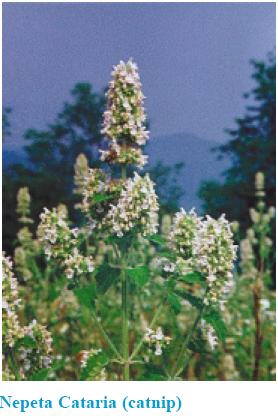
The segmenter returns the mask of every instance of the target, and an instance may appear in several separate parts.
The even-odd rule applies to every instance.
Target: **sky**
[[[62,108],[64,102],[70,98],[70,91],[76,82],[89,81],[98,92],[109,82],[112,66],[131,57],[138,63],[146,101],[146,108],[151,124],[151,136],[158,136],[186,132],[208,140],[222,142],[228,137],[223,130],[234,125],[234,118],[243,114],[245,103],[241,95],[252,87],[250,58],[262,59],[275,47],[275,3],[258,3],[62,3],[3,3],[3,105],[12,107],[12,137],[4,146],[10,149],[22,146],[24,132],[28,128],[42,129],[54,120],[56,115]]]

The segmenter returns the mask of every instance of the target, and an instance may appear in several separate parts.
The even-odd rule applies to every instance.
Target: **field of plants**
[[[131,59],[114,67],[108,89],[101,133],[107,137],[107,145],[99,154],[102,166],[90,167],[86,154],[80,153],[74,165],[75,220],[64,203],[44,208],[35,230],[31,213],[34,202],[26,185],[17,191],[17,220],[20,225],[12,257],[3,253],[3,320],[3,380],[10,380],[271,380],[275,380],[275,293],[272,279],[274,267],[274,245],[272,229],[276,210],[267,204],[267,190],[264,172],[258,171],[253,177],[253,207],[248,211],[250,226],[241,233],[241,223],[226,220],[225,211],[215,218],[206,214],[199,216],[193,209],[188,212],[181,208],[175,213],[162,212],[155,182],[143,169],[147,162],[144,147],[149,138],[144,107],[144,99],[137,65]]]

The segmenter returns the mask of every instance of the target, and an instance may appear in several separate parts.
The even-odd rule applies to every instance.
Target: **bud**
[[[74,193],[78,194],[82,194],[83,190],[84,182],[84,178],[86,177],[89,168],[88,163],[87,157],[82,153],[77,156],[77,158],[74,167],[74,173],[75,171],[74,180],[75,187]]]
[[[255,176],[255,187],[256,191],[255,193],[256,197],[261,198],[262,198],[265,196],[264,187],[264,174],[261,172],[257,172]]]
[[[29,218],[30,212],[30,205],[31,199],[28,188],[27,187],[24,187],[20,188],[17,194],[17,207],[16,211],[19,215],[20,216],[19,221],[24,224],[28,224],[33,223],[33,219]]]

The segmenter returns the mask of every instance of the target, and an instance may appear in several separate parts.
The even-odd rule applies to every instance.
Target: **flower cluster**
[[[218,344],[218,341],[214,328],[204,320],[202,320],[201,323],[201,327],[202,331],[204,334],[208,344],[211,350],[213,351]]]
[[[230,224],[223,215],[217,220],[214,219],[207,215],[205,220],[201,222],[201,225],[193,242],[193,254],[196,260],[195,262],[197,270],[205,275],[208,282],[209,289],[204,303],[216,302],[232,285],[232,271],[234,262],[236,258],[236,253],[237,247],[233,243],[233,237]]]
[[[24,336],[24,332],[22,327],[20,325],[18,317],[18,313],[20,308],[20,301],[18,291],[18,285],[17,280],[14,276],[12,269],[12,262],[3,252],[2,261],[2,326],[3,342],[7,344],[9,347],[13,347],[16,341]]]
[[[12,262],[3,252],[2,261],[3,278],[2,283],[2,307],[3,311],[2,316],[3,348],[3,352],[9,355],[13,364],[10,369],[9,361],[4,361],[4,375],[7,380],[15,380],[14,367],[16,367],[18,373],[17,377],[21,379],[28,379],[32,374],[41,369],[50,367],[52,360],[52,339],[51,335],[44,326],[40,325],[35,321],[26,326],[22,326],[19,319],[20,307],[20,300],[18,294],[18,284],[12,270]]]
[[[148,155],[143,155],[139,147],[134,147],[123,144],[124,145],[119,145],[117,142],[113,141],[110,145],[108,150],[100,150],[101,154],[100,160],[107,162],[116,162],[120,164],[133,164],[141,168],[147,163],[148,159]]]
[[[57,259],[65,268],[65,273],[68,278],[78,277],[85,273],[92,272],[94,269],[94,262],[91,256],[89,257],[84,257],[79,251],[77,247],[79,229],[77,228],[70,229],[66,219],[66,211],[54,209],[50,212],[46,207],[40,217],[41,221],[38,228],[38,237],[44,248],[45,253],[49,259],[53,257]]]
[[[233,264],[236,257],[236,247],[233,243],[233,238],[230,224],[223,215],[217,220],[207,216],[203,219],[198,217],[194,211],[187,213],[183,209],[175,215],[172,228],[169,237],[170,246],[174,249],[177,255],[176,267],[172,267],[172,263],[168,266],[167,271],[174,271],[181,272],[193,270],[200,272],[206,277],[208,284],[207,296],[205,300],[206,304],[215,302],[220,299],[231,284]]]
[[[95,349],[93,348],[89,350],[83,350],[78,354],[78,358],[80,363],[81,368],[87,367],[86,366],[89,358],[98,354],[103,350],[99,349]]]
[[[107,380],[107,376],[106,369],[102,365],[103,354],[102,353],[102,349],[91,348],[90,350],[83,350],[79,352],[78,356],[78,360],[84,376],[86,374],[85,380],[103,381]],[[90,365],[90,359],[95,361],[94,366]],[[82,372],[81,377],[82,379]]]
[[[154,185],[148,174],[141,178],[136,172],[133,179],[129,178],[124,185],[119,198],[116,204],[111,204],[108,212],[103,222],[111,228],[111,231],[119,237],[122,237],[126,233],[135,227],[145,236],[156,233],[158,226],[158,213],[159,207],[156,194],[154,190]]]
[[[200,228],[201,220],[197,215],[193,208],[188,214],[182,207],[181,210],[175,214],[172,226],[169,235],[168,239],[170,247],[173,249],[177,256],[176,264],[171,263],[171,264],[165,266],[164,270],[166,271],[173,272],[175,269],[181,273],[185,273],[190,271],[193,267],[193,241],[199,228]]]
[[[102,133],[106,135],[111,141],[107,151],[101,151],[102,154],[101,159],[110,163],[133,164],[142,167],[146,161],[146,157],[141,154],[140,146],[145,144],[148,138],[149,134],[145,126],[146,118],[143,104],[144,96],[141,90],[141,84],[137,66],[131,59],[126,63],[122,61],[114,68],[112,75],[112,79],[109,84],[107,95],[108,100],[107,109],[104,114],[104,120]]]
[[[29,346],[20,346],[18,353],[18,360],[20,368],[21,378],[24,379],[28,378],[29,376],[43,368],[49,368],[52,363],[52,356],[53,352],[52,347],[52,338],[50,332],[42,325],[38,324],[36,320],[33,320],[28,326],[24,327],[24,338],[28,337],[29,343],[28,341]]]
[[[110,180],[102,170],[98,169],[89,169],[83,181],[83,187],[82,191],[83,199],[80,208],[89,218],[91,228],[102,228],[102,220],[109,210],[111,203],[116,202],[122,189],[123,184],[123,180]]]
[[[155,346],[155,355],[159,356],[162,355],[162,347],[169,344],[171,340],[171,338],[167,336],[164,335],[162,330],[160,326],[155,331],[149,328],[146,329],[145,338],[144,338],[146,342],[148,342],[150,346]]]

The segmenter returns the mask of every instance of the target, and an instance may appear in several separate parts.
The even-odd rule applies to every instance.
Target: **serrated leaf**
[[[107,264],[103,264],[96,269],[96,275],[97,291],[101,294],[105,294],[107,291],[111,286],[119,277],[119,271],[120,270],[109,267]]]
[[[187,283],[198,283],[202,285],[204,285],[205,281],[205,279],[203,275],[201,273],[197,272],[192,272],[182,276],[179,276],[179,280],[180,280]]]
[[[145,266],[135,268],[127,270],[128,275],[138,286],[143,287],[149,280],[149,271],[147,267]]]
[[[173,309],[176,314],[180,313],[181,309],[181,304],[178,296],[174,293],[169,293],[168,296],[168,301],[170,305],[171,305]]]
[[[174,292],[184,299],[188,301],[191,305],[200,310],[201,310],[203,306],[203,302],[202,299],[195,296],[185,291],[179,290],[178,289]]]
[[[107,357],[105,353],[101,352],[98,353],[90,356],[87,361],[85,367],[81,370],[80,380],[83,381],[90,379],[88,380],[93,380],[100,372],[109,362],[109,358]]]
[[[74,289],[74,293],[78,300],[80,304],[80,305],[84,306],[88,308],[92,308],[94,306],[94,302],[96,295],[96,287],[95,282],[91,284],[81,288],[78,288]]]
[[[212,326],[215,331],[218,338],[223,342],[224,342],[227,334],[227,331],[226,326],[220,314],[217,310],[213,309],[208,309],[204,315],[203,318],[206,322]]]
[[[43,381],[47,379],[50,369],[48,368],[44,368],[35,373],[30,376],[29,380],[32,381]]]
[[[165,245],[165,241],[162,236],[158,235],[159,234],[155,234],[146,238],[148,239],[148,240],[154,243],[161,245]]]

